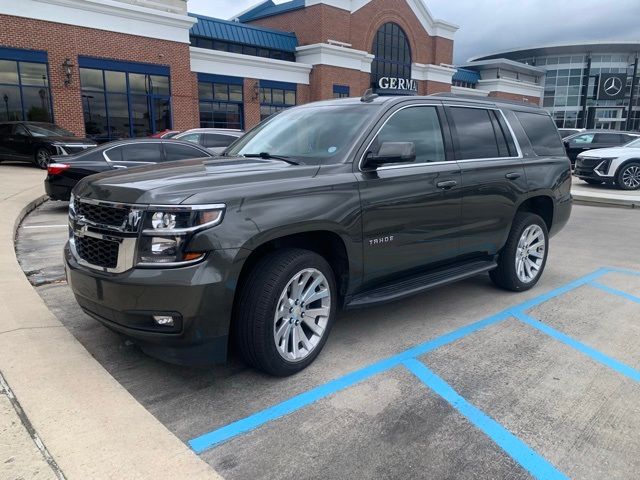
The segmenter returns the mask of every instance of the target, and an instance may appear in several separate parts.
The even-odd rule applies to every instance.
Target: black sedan
[[[70,132],[54,124],[41,122],[2,122],[0,126],[0,160],[15,160],[32,162],[40,168],[46,169],[53,155],[71,155],[97,146],[96,142],[90,139],[75,136]]]
[[[567,154],[573,166],[575,163],[576,159],[579,154],[588,150],[621,146],[633,140],[638,138],[638,133],[634,132],[607,130],[587,130],[571,135],[563,139]]]
[[[50,198],[54,200],[69,200],[71,191],[78,181],[87,176],[101,172],[124,168],[138,167],[162,162],[196,158],[213,157],[214,155],[206,149],[192,143],[172,140],[146,138],[144,139],[132,139],[115,141],[107,143],[88,151],[71,156],[54,156],[48,168],[48,174],[45,180],[45,189]]]

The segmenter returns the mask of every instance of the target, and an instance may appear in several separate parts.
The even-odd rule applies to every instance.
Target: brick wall
[[[538,97],[509,93],[497,91],[491,91],[488,96],[502,99],[518,101],[532,104],[538,106],[540,104],[541,99]]]
[[[186,44],[137,36],[5,15],[0,15],[0,46],[48,51],[49,74],[54,116],[56,123],[79,135],[84,135],[83,111],[81,99],[78,60],[79,55],[126,61],[133,61],[170,66],[173,115],[173,127],[182,130],[199,126],[199,120],[196,76],[190,70],[189,46]],[[70,86],[64,86],[64,76],[62,64],[68,57],[74,65]]]
[[[260,105],[259,94],[256,96],[256,88],[259,88],[259,80],[253,79],[245,78],[243,88],[244,110],[244,129],[247,130],[251,128],[260,122]]]
[[[451,64],[453,55],[453,41],[445,38],[429,36],[405,0],[373,0],[365,6],[353,13],[327,5],[321,4],[249,22],[254,24],[287,31],[295,31],[301,45],[325,43],[330,39],[350,43],[354,49],[371,52],[373,40],[380,26],[388,22],[394,22],[400,25],[407,35],[411,49],[413,62],[427,64]],[[321,65],[314,68],[311,74],[311,100],[332,98],[332,84],[349,85],[351,95],[359,95],[370,86],[370,75],[359,71]],[[419,82],[419,94],[450,91],[450,85],[434,82]]]

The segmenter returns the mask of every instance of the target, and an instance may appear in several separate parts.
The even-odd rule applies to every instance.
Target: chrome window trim
[[[506,124],[515,146],[516,146],[517,156],[499,157],[489,157],[431,162],[423,162],[414,164],[394,165],[379,167],[375,171],[384,170],[389,170],[422,167],[426,166],[452,164],[453,162],[464,163],[486,161],[523,159],[522,149],[509,121],[503,111],[497,107],[451,104],[434,104],[420,103],[416,104],[406,105],[393,112],[376,131],[372,139],[368,144],[358,163],[358,170],[363,173],[362,166],[366,153],[382,129],[393,116],[398,112],[406,108],[419,107],[436,107],[440,106],[447,107],[476,108],[475,109],[491,110],[499,112]]]
[[[381,130],[385,127],[389,120],[395,116],[399,112],[407,108],[424,107],[438,107],[443,105],[439,103],[417,103],[415,104],[405,105],[392,112],[391,114],[375,132],[372,138],[367,145],[363,154],[362,154],[358,163],[358,170],[363,173],[365,172],[362,167],[364,161],[368,150],[379,134]],[[431,165],[451,164],[456,161],[450,161],[424,162],[401,165],[392,165],[379,167],[375,169],[376,171],[397,169],[404,168],[413,168]],[[443,145],[446,149],[444,137],[443,138]],[[441,134],[443,137],[442,127],[440,124],[441,130]]]

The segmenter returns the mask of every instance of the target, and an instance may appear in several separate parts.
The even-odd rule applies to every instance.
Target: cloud
[[[617,40],[640,40],[640,0],[502,0],[425,0],[426,4],[435,17],[457,24],[460,28],[456,35],[454,47],[454,63],[464,63],[470,57],[499,51],[546,44]],[[191,12],[227,19],[259,2],[259,0],[189,0],[188,7]],[[285,0],[277,0],[277,4]]]

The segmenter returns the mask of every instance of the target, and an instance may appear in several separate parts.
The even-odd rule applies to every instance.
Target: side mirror
[[[415,144],[412,142],[384,142],[380,147],[377,154],[371,154],[366,157],[365,162],[365,167],[376,168],[384,164],[395,163],[406,163],[415,161],[416,157],[415,148]]]

